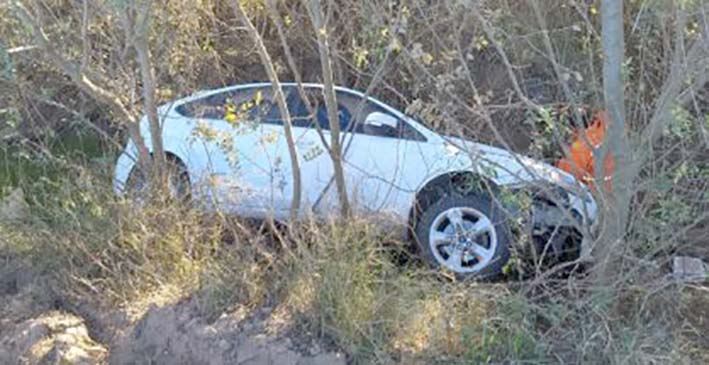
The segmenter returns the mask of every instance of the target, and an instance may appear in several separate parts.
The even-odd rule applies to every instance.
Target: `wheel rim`
[[[457,273],[473,273],[479,271],[492,262],[497,245],[497,235],[492,221],[484,214],[478,210],[468,207],[455,207],[444,211],[434,219],[429,231],[429,245],[434,257],[439,264]]]

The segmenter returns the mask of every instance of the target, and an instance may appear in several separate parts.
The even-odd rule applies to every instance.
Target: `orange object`
[[[608,123],[607,113],[601,111],[595,113],[591,122],[584,130],[578,130],[574,132],[568,158],[563,158],[557,162],[557,167],[572,174],[578,179],[590,186],[595,187],[594,181],[595,177],[595,169],[593,151],[596,148],[603,142]],[[605,166],[605,171],[606,175],[604,178],[607,188],[610,188],[611,179],[614,169],[614,161],[610,153],[606,155]]]

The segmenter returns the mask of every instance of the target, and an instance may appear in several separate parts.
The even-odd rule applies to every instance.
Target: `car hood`
[[[566,172],[546,163],[499,148],[455,137],[444,137],[447,151],[460,156],[477,171],[502,186],[517,185],[542,181],[547,181],[568,188],[579,185],[578,181],[571,175]]]

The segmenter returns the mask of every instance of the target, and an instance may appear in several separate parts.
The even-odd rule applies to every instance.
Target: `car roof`
[[[196,100],[208,96],[230,91],[245,89],[264,87],[269,87],[273,84],[269,82],[256,82],[258,83],[239,84],[213,89],[198,91],[187,97],[177,100],[180,103],[184,103]],[[344,91],[362,97],[366,96],[364,93],[344,87],[335,85],[334,88],[337,91]],[[315,83],[302,83],[303,87],[314,88],[324,88],[323,84]],[[281,86],[297,86],[297,83],[293,82],[281,82]],[[367,97],[376,101],[372,96]]]

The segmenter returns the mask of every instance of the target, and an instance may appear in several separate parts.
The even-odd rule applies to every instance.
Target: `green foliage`
[[[199,221],[195,219],[183,221],[174,219],[174,215],[185,216],[174,209],[160,209],[150,210],[136,209],[126,202],[115,198],[110,188],[100,181],[106,178],[93,176],[84,171],[76,171],[51,180],[45,179],[38,182],[29,194],[31,216],[21,223],[3,227],[6,231],[11,232],[14,238],[3,254],[27,256],[35,270],[47,274],[57,281],[57,290],[68,295],[99,296],[101,300],[126,300],[157,286],[172,282],[184,285],[194,282],[194,274],[210,247],[204,235],[208,231],[189,223]]]
[[[0,146],[0,192],[9,187],[23,187],[30,190],[35,183],[47,181],[51,182],[63,177],[75,166],[85,164],[90,162],[99,165],[113,160],[114,153],[113,149],[106,146],[106,141],[93,132],[79,128],[74,128],[57,138],[48,137],[46,143],[40,143],[28,141]],[[12,120],[18,115],[8,111],[6,118]]]
[[[685,137],[689,137],[689,133],[696,131],[694,128],[694,119],[688,110],[679,106],[675,106],[671,111],[671,115],[670,122],[666,124],[666,128],[664,132],[666,136],[676,137],[680,138]]]
[[[541,107],[534,111],[529,110],[525,112],[526,116],[524,122],[530,129],[530,133],[532,136],[531,154],[550,159],[557,159],[563,157],[563,150],[560,145],[569,141],[573,130],[577,128],[573,120],[576,116],[572,111],[566,108],[559,108]]]

